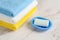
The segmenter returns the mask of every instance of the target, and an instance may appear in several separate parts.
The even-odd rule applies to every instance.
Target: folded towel
[[[18,22],[20,20],[26,15],[27,15],[28,12],[36,6],[37,6],[37,1],[34,0],[31,4],[30,2],[30,5],[29,5],[17,15],[14,17],[9,17],[3,14],[0,14],[0,20],[4,21],[8,23],[14,24]]]
[[[15,30],[19,28],[30,16],[35,12],[37,7],[34,7],[34,8],[30,10],[27,14],[28,15],[26,15],[20,20],[15,24],[11,24],[3,21],[1,19],[0,22],[0,26],[2,26],[11,30]]]
[[[15,16],[21,11],[25,8],[26,8],[26,6],[30,4],[30,3],[34,1],[32,0],[0,0],[0,13],[2,13],[8,16],[13,17]]]

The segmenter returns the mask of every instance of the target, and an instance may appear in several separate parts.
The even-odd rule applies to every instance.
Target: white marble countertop
[[[37,8],[38,8],[36,13],[31,16],[29,20],[27,20],[25,24],[23,24],[21,28],[15,31],[11,31],[7,29],[0,27],[0,40],[60,40],[60,0],[36,0],[38,1],[38,5]],[[45,32],[41,33],[42,32],[37,32],[30,28],[31,26],[29,23],[31,19],[32,18],[36,16],[41,16],[42,17],[49,18],[52,22],[53,24],[51,29]]]

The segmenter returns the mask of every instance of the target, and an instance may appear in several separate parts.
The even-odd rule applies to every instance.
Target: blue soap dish
[[[38,31],[45,31],[51,28],[52,24],[52,22],[48,19],[41,17],[35,17],[31,20],[31,24],[34,29]],[[35,19],[40,19],[45,20],[49,20],[49,25],[47,27],[35,25],[34,22]]]

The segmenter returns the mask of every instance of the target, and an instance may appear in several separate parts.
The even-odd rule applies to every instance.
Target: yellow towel
[[[35,6],[30,12],[29,11],[27,15],[26,15],[19,21],[15,24],[11,24],[6,22],[3,22],[1,19],[0,22],[0,26],[2,26],[11,30],[15,30],[19,28],[30,16],[35,12],[37,8]]]

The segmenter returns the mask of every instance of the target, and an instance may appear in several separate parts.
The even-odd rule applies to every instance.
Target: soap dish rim
[[[32,27],[33,27],[37,29],[45,31],[46,30],[50,29],[52,25],[52,23],[49,19],[41,17],[34,17],[33,19],[32,17],[31,23]],[[45,28],[39,27],[37,27],[37,26],[32,23],[34,23],[34,19],[36,19],[36,18],[45,20],[49,20],[49,26]]]

